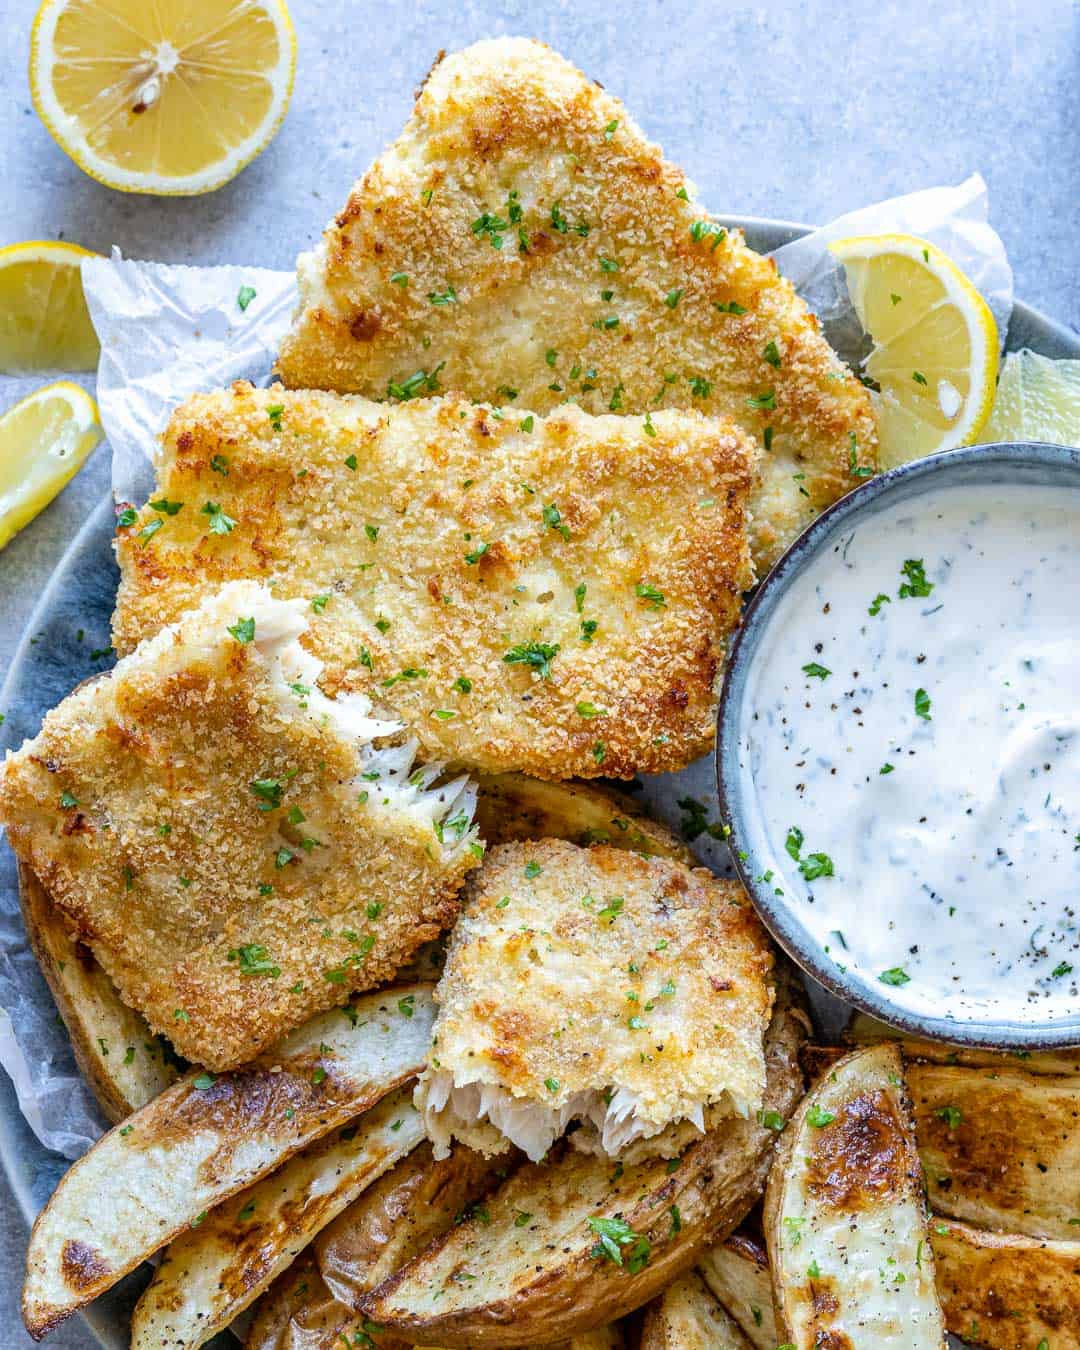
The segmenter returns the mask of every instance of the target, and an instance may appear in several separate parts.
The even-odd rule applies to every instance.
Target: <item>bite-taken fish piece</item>
[[[748,249],[739,231],[725,231],[697,204],[694,186],[645,137],[622,104],[544,44],[519,38],[486,40],[436,62],[401,136],[364,174],[315,249],[298,260],[300,304],[277,365],[284,383],[400,399],[440,385],[476,398],[543,413],[571,398],[588,412],[615,411],[640,416],[660,408],[689,407],[735,419],[767,451],[763,479],[752,500],[755,562],[762,573],[814,515],[863,480],[876,463],[877,433],[869,393],[833,353],[810,312],[769,260]]]
[[[542,778],[622,776],[681,768],[710,748],[725,637],[737,621],[741,593],[752,580],[745,512],[758,454],[737,429],[699,414],[658,411],[650,420],[588,415],[570,406],[543,418],[519,409],[512,417],[455,397],[423,399],[393,409],[359,397],[238,386],[191,399],[172,416],[158,459],[158,492],[141,511],[122,517],[116,545],[122,573],[114,624],[114,645],[123,652],[225,581],[244,576],[267,582],[276,597],[303,597],[309,626],[303,641],[324,663],[325,692],[362,691],[406,724],[426,755],[492,771],[520,770]]]
[[[574,1120],[580,1123],[569,1139],[576,1147],[636,1162],[643,1156],[671,1156],[727,1115],[749,1116],[760,1107],[765,1081],[763,1038],[774,999],[771,946],[741,886],[679,863],[602,846],[589,849],[551,839],[498,845],[469,880],[437,992],[432,1057],[420,1079],[415,1099],[438,1157],[445,1155],[452,1138],[490,1155],[514,1143],[536,1162]]]
[[[402,724],[377,718],[362,694],[329,699],[317,687],[321,664],[298,642],[307,624],[304,602],[274,599],[259,584],[230,583],[49,713],[38,736],[7,757],[0,779],[0,816],[14,850],[38,877],[130,1005],[192,1061],[219,1071],[245,1062],[314,1012],[345,1003],[350,992],[387,982],[421,945],[452,922],[464,874],[483,851],[471,822],[476,793],[464,776],[438,787],[439,764],[414,769],[415,740],[380,748]]]

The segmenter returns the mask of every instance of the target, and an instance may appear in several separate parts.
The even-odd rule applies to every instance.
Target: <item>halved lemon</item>
[[[0,373],[8,374],[42,370],[87,371],[96,369],[100,345],[90,320],[82,288],[80,266],[83,258],[95,256],[86,249],[64,242],[32,241],[0,248]]]
[[[1042,441],[1080,448],[1080,359],[1053,360],[1025,349],[1006,355],[991,416],[983,431],[985,441]]]
[[[884,468],[976,441],[991,411],[998,367],[998,333],[992,313],[966,275],[939,248],[914,236],[890,234],[834,241],[829,247],[844,267],[849,295],[863,328],[873,340],[873,349],[865,364],[865,372],[878,387],[879,461]]]
[[[269,144],[286,113],[295,71],[295,35],[284,0],[43,0],[31,33],[30,84],[35,107],[58,144],[93,178],[118,190],[159,195],[192,195],[210,191],[231,179]]]
[[[76,473],[103,436],[96,403],[79,385],[60,381],[37,390],[0,416],[0,548],[4,547],[17,532],[47,506]]]

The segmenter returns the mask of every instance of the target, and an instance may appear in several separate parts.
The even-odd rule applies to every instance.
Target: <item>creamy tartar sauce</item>
[[[937,489],[879,511],[810,562],[777,605],[748,674],[740,755],[744,800],[757,802],[768,841],[763,878],[791,903],[835,964],[890,987],[881,991],[907,1011],[963,1020],[1051,1020],[1077,1012],[1080,957],[1080,491],[1026,485]]]

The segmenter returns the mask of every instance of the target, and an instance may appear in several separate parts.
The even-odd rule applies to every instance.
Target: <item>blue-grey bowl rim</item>
[[[739,743],[746,682],[770,620],[788,588],[833,540],[891,502],[906,500],[977,475],[982,482],[1046,481],[1046,476],[1071,478],[1080,489],[1080,449],[1034,442],[1007,442],[965,447],[908,463],[876,476],[825,510],[789,547],[768,574],[745,609],[729,653],[718,709],[715,760],[720,819],[731,828],[729,841],[734,866],[757,911],[777,943],[797,965],[838,998],[911,1036],[964,1046],[1026,1051],[1080,1046],[1080,1012],[1057,1021],[963,1020],[919,1015],[898,1006],[871,977],[839,969],[799,917],[795,897],[776,894],[773,886],[757,880],[763,868],[755,863],[746,824],[752,813],[741,789]],[[988,467],[1003,470],[988,480]]]

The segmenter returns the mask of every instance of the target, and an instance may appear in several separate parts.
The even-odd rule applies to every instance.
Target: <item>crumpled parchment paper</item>
[[[193,392],[219,387],[241,377],[264,385],[296,299],[294,273],[235,266],[203,268],[124,260],[115,249],[112,258],[88,259],[82,265],[85,292],[102,347],[96,390],[103,424],[113,455],[114,500],[141,504],[152,490],[155,442],[172,408]],[[995,315],[1003,340],[1012,306],[1012,276],[1001,240],[988,224],[987,190],[977,174],[958,186],[927,189],[851,213],[776,252],[776,261],[821,318],[840,354],[856,359],[861,335],[853,320],[841,274],[826,247],[829,240],[852,234],[898,232],[922,235],[951,255],[980,289]],[[0,858],[0,1063],[15,1083],[24,1116],[44,1146],[69,1158],[80,1156],[101,1133],[105,1124],[75,1065],[65,1031],[27,945],[19,914],[12,859]],[[712,758],[706,757],[680,774],[647,777],[640,795],[642,804],[677,828],[686,816],[678,801],[714,802]],[[693,845],[702,859],[720,873],[727,869],[726,848],[703,832]],[[46,705],[20,710],[31,715],[16,719],[36,728]],[[239,304],[242,287],[255,291],[245,309]],[[86,672],[72,668],[71,685]],[[818,1010],[831,1011],[825,995]],[[832,1001],[833,1022],[840,1005]]]

